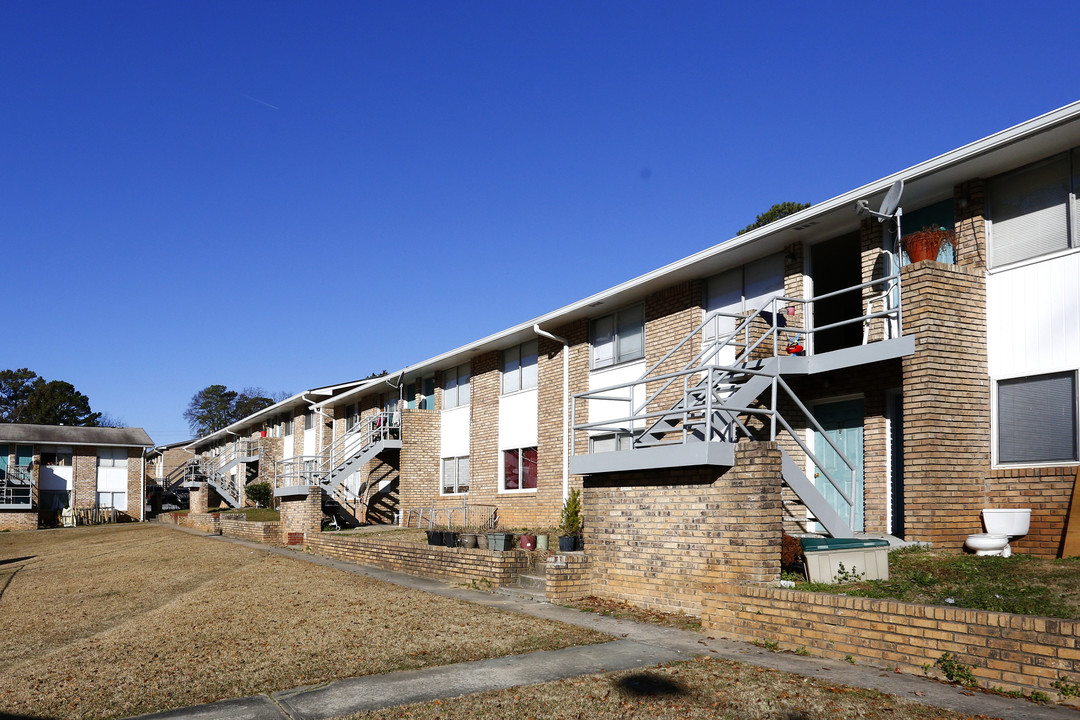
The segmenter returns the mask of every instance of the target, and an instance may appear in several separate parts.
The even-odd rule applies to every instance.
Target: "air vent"
[[[800,231],[808,228],[818,224],[818,221],[809,221],[793,228],[796,231]]]

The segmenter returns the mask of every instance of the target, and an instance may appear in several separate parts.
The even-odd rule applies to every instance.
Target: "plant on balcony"
[[[954,240],[954,233],[943,227],[925,227],[913,233],[901,237],[901,246],[912,264],[926,260],[935,260],[944,244],[952,244]]]
[[[564,503],[560,528],[559,547],[560,551],[566,552],[580,549],[582,541],[581,495],[580,490],[574,489]]]

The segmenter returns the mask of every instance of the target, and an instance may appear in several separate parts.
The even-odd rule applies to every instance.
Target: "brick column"
[[[321,527],[323,515],[322,507],[324,495],[324,489],[317,486],[309,487],[306,496],[289,496],[281,498],[280,509],[280,519],[287,541],[290,536],[306,535],[321,531]]]
[[[712,552],[707,571],[709,581],[759,585],[778,582],[780,574],[780,552],[783,522],[781,497],[782,475],[782,456],[776,443],[772,442],[740,443],[736,451],[735,466],[719,477],[714,486],[717,503],[715,513],[716,521],[712,526]]]
[[[934,542],[935,546],[959,551],[967,535],[981,531],[980,512],[986,501],[986,478],[990,468],[990,392],[986,351],[986,305],[985,276],[978,266],[968,268],[927,261],[903,268],[904,333],[916,336],[915,355],[903,358],[905,534],[906,539]]]
[[[189,511],[193,514],[204,514],[208,512],[210,487],[205,483],[201,483],[198,488],[191,489],[189,495]]]

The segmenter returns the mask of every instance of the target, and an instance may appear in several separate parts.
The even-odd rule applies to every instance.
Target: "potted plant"
[[[537,535],[536,540],[536,549],[540,551],[547,551],[549,548],[549,536],[546,532]]]
[[[519,537],[520,548],[523,550],[532,551],[536,549],[537,537],[536,535],[531,533],[529,530],[525,530]]]
[[[487,534],[488,549],[493,550],[506,551],[511,549],[513,537],[512,533],[505,533],[493,532]]]
[[[461,547],[465,548],[474,549],[478,547],[478,537],[473,528],[464,527],[459,537]]]
[[[457,547],[459,540],[459,532],[453,529],[448,529],[443,532],[443,545],[450,548]]]
[[[570,494],[564,504],[561,521],[559,543],[559,550],[566,553],[580,548],[582,527],[581,512],[581,497],[580,490],[574,489]]]
[[[935,260],[943,244],[953,242],[954,233],[942,227],[925,227],[913,233],[901,237],[901,246],[912,264],[926,260]]]
[[[443,543],[443,531],[435,528],[431,528],[426,531],[428,545],[433,546],[441,546]]]

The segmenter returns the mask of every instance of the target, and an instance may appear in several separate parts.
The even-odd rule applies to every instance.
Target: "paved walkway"
[[[608,643],[456,664],[442,667],[339,680],[319,685],[181,709],[142,718],[189,718],[195,720],[318,720],[347,714],[603,672],[640,668],[701,656],[718,657],[857,687],[870,688],[932,706],[1008,720],[1079,720],[1080,712],[1061,706],[1041,706],[1022,700],[974,692],[916,676],[886,672],[882,669],[807,656],[769,652],[747,643],[705,637],[699,633],[604,617],[508,595],[477,592],[431,579],[340,561],[285,548],[279,548],[218,536],[207,536],[222,542],[229,542],[351,572],[422,591],[509,611],[568,623],[610,634],[615,639]]]

